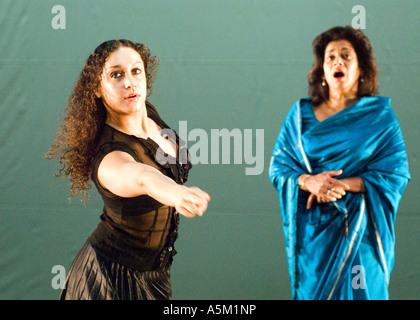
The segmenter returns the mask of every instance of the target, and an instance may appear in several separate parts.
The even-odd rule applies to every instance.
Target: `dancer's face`
[[[115,114],[129,114],[138,111],[145,103],[147,92],[147,87],[145,70],[143,61],[138,53],[134,49],[126,47],[120,47],[109,56],[103,69],[99,92],[97,92],[97,96],[101,98],[108,112]]]
[[[323,67],[325,80],[328,84],[330,91],[343,94],[351,92],[357,93],[360,74],[360,72],[357,55],[351,43],[346,40],[339,40],[337,41],[333,41],[328,44],[325,50],[324,61]]]

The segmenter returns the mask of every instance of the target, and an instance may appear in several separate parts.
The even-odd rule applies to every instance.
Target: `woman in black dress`
[[[161,119],[153,105],[148,102],[158,62],[145,45],[127,40],[112,40],[100,44],[89,57],[73,90],[68,102],[64,122],[49,152],[50,157],[58,156],[62,165],[59,175],[69,176],[72,194],[85,198],[92,179],[105,204],[100,223],[80,251],[69,270],[64,288],[61,293],[60,299],[118,300],[151,299],[171,299],[170,268],[175,250],[173,245],[177,237],[179,214],[189,217],[203,214],[210,198],[207,193],[196,187],[184,187],[191,165],[187,151],[176,133]]]

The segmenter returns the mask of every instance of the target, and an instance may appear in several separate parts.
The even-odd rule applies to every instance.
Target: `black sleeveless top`
[[[177,154],[176,158],[163,152],[157,143],[150,138],[144,139],[129,135],[117,130],[106,124],[103,129],[93,158],[91,178],[103,200],[104,204],[103,212],[100,223],[89,239],[98,254],[111,261],[119,263],[138,270],[156,270],[169,266],[176,251],[173,246],[176,239],[179,221],[179,215],[173,208],[162,204],[147,195],[143,195],[135,197],[119,197],[103,187],[99,182],[97,176],[99,164],[106,155],[113,151],[121,151],[129,153],[136,161],[153,167],[180,184],[186,183],[188,176],[188,171],[192,167],[184,142],[178,136],[160,117],[152,104],[146,101],[147,114],[163,131],[168,132],[167,139],[171,140],[176,146]]]

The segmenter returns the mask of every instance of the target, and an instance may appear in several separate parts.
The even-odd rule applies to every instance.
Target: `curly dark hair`
[[[328,44],[333,41],[346,40],[352,44],[357,56],[362,79],[358,84],[358,90],[357,94],[359,98],[363,96],[372,96],[377,93],[378,87],[378,68],[375,60],[372,46],[368,38],[364,35],[362,31],[351,26],[344,26],[346,27],[336,26],[318,35],[313,41],[312,45],[314,57],[314,61],[312,68],[308,74],[309,94],[313,105],[317,106],[329,99],[329,91],[328,84],[322,87],[322,77],[324,73],[323,67],[325,50]]]
[[[95,93],[99,88],[104,65],[109,56],[120,47],[126,47],[134,49],[142,58],[146,74],[147,88],[147,97],[151,94],[159,62],[157,56],[152,56],[150,50],[143,44],[123,39],[119,40],[110,40],[102,43],[90,54],[70,95],[58,133],[46,156],[48,160],[59,156],[59,161],[62,166],[58,171],[56,176],[68,177],[71,183],[71,195],[80,196],[84,200],[90,187],[90,177],[92,169],[92,160],[95,148],[106,119],[106,110],[101,98],[97,98]]]

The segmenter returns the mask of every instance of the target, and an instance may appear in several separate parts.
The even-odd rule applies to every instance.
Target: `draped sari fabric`
[[[388,299],[388,283],[394,263],[394,249],[395,243],[394,224],[398,206],[402,193],[410,178],[405,145],[398,121],[391,107],[389,97],[363,97],[356,103],[321,122],[317,121],[313,113],[312,106],[309,98],[298,100],[285,119],[275,144],[270,164],[269,176],[272,183],[278,192],[286,245],[286,251],[293,299]],[[344,173],[336,179],[359,176],[363,179],[366,189],[365,193],[356,193],[348,192],[343,198],[331,203],[319,203],[315,201],[310,209],[305,209],[309,193],[298,189],[298,177],[302,174],[316,174],[325,171],[342,169]],[[303,118],[312,117],[313,124],[302,131]]]

